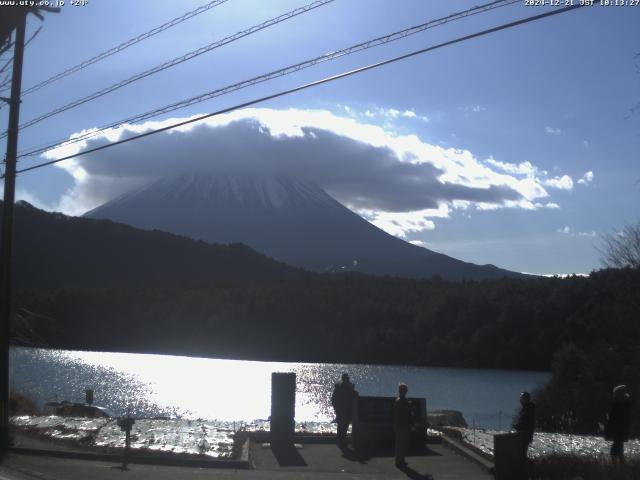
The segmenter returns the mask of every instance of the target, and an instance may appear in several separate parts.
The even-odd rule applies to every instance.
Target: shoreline
[[[605,440],[602,436],[544,432],[535,431],[534,439],[529,449],[529,458],[542,458],[557,455],[562,455],[595,458],[608,458],[611,444],[610,440]],[[467,445],[486,458],[493,458],[493,435],[498,434],[509,432],[486,429],[477,429],[454,427],[442,427],[445,434]],[[625,455],[629,458],[640,459],[640,439],[633,439],[625,442]]]
[[[125,447],[119,447],[92,445],[82,441],[52,437],[35,429],[23,429],[15,426],[12,433],[13,443],[9,450],[20,454],[89,460],[105,461],[125,464]],[[240,435],[235,435],[232,449],[228,455],[215,457],[204,454],[189,453],[166,450],[157,450],[146,448],[131,448],[127,456],[126,463],[169,465],[192,467],[226,468],[245,469],[250,467],[248,457],[248,437]]]
[[[307,359],[293,358],[275,355],[237,356],[224,351],[207,353],[206,355],[201,352],[189,353],[181,350],[161,349],[147,349],[143,348],[137,349],[105,350],[97,348],[93,349],[89,347],[78,348],[72,345],[54,345],[46,344],[35,346],[12,341],[10,348],[31,350],[36,349],[56,352],[61,351],[85,353],[121,354],[144,355],[156,355],[194,359],[217,360],[224,360],[242,362],[301,364],[314,365],[320,364],[324,365],[337,366],[351,365],[355,366],[398,367],[436,369],[451,369],[469,371],[488,371],[518,373],[530,373],[551,374],[551,369],[522,368],[496,367],[446,365],[442,364],[406,363],[398,362],[396,363],[362,359],[324,360],[314,357]]]
[[[203,459],[214,461],[221,460],[236,460],[241,452],[243,442],[250,437],[257,438],[268,443],[269,421],[263,421],[243,426],[237,430],[224,427],[225,422],[176,419],[136,419],[131,438],[131,453],[160,458]],[[124,435],[116,424],[115,418],[97,419],[74,417],[41,416],[12,417],[12,427],[19,444],[26,448],[59,450],[122,456],[124,449]],[[429,430],[434,435],[440,434],[464,445],[487,459],[493,459],[493,436],[505,431],[468,427],[461,413],[453,410],[429,412]],[[608,456],[611,442],[599,436],[577,435],[562,433],[536,432],[529,452],[532,459],[558,454],[564,454],[595,457]],[[296,437],[315,443],[330,443],[335,441],[335,423],[315,423],[310,427],[308,422],[296,423]],[[640,438],[626,442],[625,449],[629,457],[640,458]]]
[[[193,468],[212,468],[260,471],[278,467],[270,457],[279,458],[269,446],[271,438],[268,429],[251,431],[243,430],[229,433],[233,440],[233,446],[226,456],[214,456],[171,450],[157,450],[146,448],[132,448],[125,464],[123,446],[107,447],[68,438],[56,438],[41,430],[14,426],[15,445],[10,449],[13,453],[32,458],[29,462],[41,462],[36,457],[55,459],[62,461],[92,461],[113,463],[117,469],[127,469],[126,465],[151,465]],[[567,466],[588,470],[601,469],[607,471],[611,468],[608,459],[608,443],[599,437],[582,436],[536,432],[529,456],[533,468],[543,471],[566,470]],[[494,434],[505,433],[492,430],[433,425],[429,430],[423,453],[413,452],[419,456],[433,449],[440,454],[461,458],[488,474],[493,473],[494,463],[492,448]],[[293,439],[296,451],[304,457],[312,460],[320,472],[329,464],[337,464],[344,460],[337,450],[335,432],[309,432],[298,428]],[[634,473],[640,464],[640,440],[627,442],[626,449],[630,467]],[[351,450],[353,458],[364,458],[384,464],[388,455],[365,452],[358,453]],[[182,424],[189,421],[179,420],[162,420],[169,423]],[[197,425],[204,422],[191,422]],[[137,420],[136,425],[144,423]]]

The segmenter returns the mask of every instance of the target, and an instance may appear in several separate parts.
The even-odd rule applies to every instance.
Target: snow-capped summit
[[[302,180],[278,176],[192,174],[162,179],[120,197],[84,214],[91,218],[105,218],[145,229],[158,229],[212,243],[226,243],[241,242],[266,255],[293,265],[317,271],[336,271],[355,270],[367,273],[395,275],[418,278],[431,278],[434,274],[447,279],[476,279],[518,275],[489,265],[480,266],[460,261],[405,242],[382,231],[342,205],[316,185]]]
[[[310,204],[316,204],[324,206],[336,206],[337,202],[330,197],[317,186],[308,182],[283,177],[271,176],[241,175],[212,175],[191,174],[182,176],[165,178],[139,190],[125,195],[117,200],[119,202],[130,201],[134,198],[153,196],[159,201],[183,202],[195,205],[202,205],[224,203],[232,203],[253,211],[262,210],[282,210],[292,208],[306,207]]]

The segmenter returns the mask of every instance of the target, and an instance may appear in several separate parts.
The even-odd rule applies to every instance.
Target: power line
[[[43,27],[41,26],[40,25],[37,29],[25,43],[25,47],[29,45],[30,42],[36,38],[38,34],[39,34]]]
[[[41,26],[37,28],[37,29],[24,44],[24,47],[27,47],[32,40],[34,40],[41,31],[42,30],[42,26]],[[0,73],[4,72],[4,71],[13,61],[13,55],[12,57],[8,59],[6,63],[0,68]],[[1,54],[0,55],[2,55],[3,51]]]
[[[183,15],[128,40],[118,45],[51,77],[23,91],[21,96],[23,96],[38,90],[54,82],[79,71],[108,57],[118,53],[131,46],[198,15],[228,1],[229,0],[214,0],[193,10],[188,12]]]
[[[20,125],[21,129],[27,128],[46,119],[96,99],[137,81],[192,59],[210,51],[228,44],[262,30],[332,2],[336,0],[315,0],[315,1],[302,7],[300,7],[234,34],[178,57],[105,88],[60,107]],[[5,131],[0,137],[3,138],[7,135]]]
[[[12,64],[13,60],[13,56],[12,55],[0,68],[0,73],[3,73],[8,67],[8,66]]]
[[[16,173],[23,173],[91,153],[103,150],[146,137],[182,126],[253,105],[259,103],[344,78],[406,59],[441,48],[507,29],[580,8],[586,5],[573,5],[522,19],[468,35],[392,58],[309,83],[236,105],[167,126],[81,152],[18,170]]]
[[[11,56],[0,68],[0,75],[4,73],[4,72],[13,62],[14,58],[12,54]],[[0,81],[0,89],[6,91],[11,88],[3,88],[10,83],[10,78],[8,74]],[[9,39],[5,45],[0,50],[0,56],[4,55],[4,53],[9,51],[13,46],[13,42]],[[0,102],[0,110],[5,106]]]
[[[151,118],[242,89],[276,78],[291,74],[310,67],[364,50],[383,45],[456,20],[513,4],[521,0],[498,0],[437,19],[433,20],[402,30],[353,45],[349,47],[282,68],[277,70],[186,99],[103,126],[98,129],[76,137],[71,140],[67,138],[38,147],[21,154],[20,158],[37,155],[61,144],[66,145],[79,142],[96,136],[109,129],[114,128],[126,123],[139,122]]]
[[[10,83],[10,78],[9,73],[6,73],[0,80],[0,86],[7,85]],[[0,108],[1,110],[4,105],[1,103],[0,104]],[[0,72],[0,75],[2,75],[2,72]],[[12,58],[11,61],[13,61]],[[1,98],[6,98],[4,97],[3,97]]]
[[[4,53],[10,50],[13,46],[13,43],[9,38],[6,43],[2,46],[0,46],[0,56],[3,55],[4,55]]]

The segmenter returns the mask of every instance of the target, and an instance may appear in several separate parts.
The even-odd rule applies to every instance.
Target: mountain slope
[[[267,258],[243,245],[213,245],[158,231],[144,231],[106,220],[97,220],[73,217],[42,211],[24,202],[17,202],[15,213],[13,267],[14,285],[18,288],[105,287],[128,286],[179,285],[216,280],[232,281],[289,278],[303,274],[302,272]]]
[[[209,242],[224,243],[241,242],[268,256],[292,265],[316,271],[356,270],[365,273],[395,275],[414,278],[430,278],[435,275],[452,280],[497,278],[521,275],[489,265],[480,266],[455,259],[405,242],[384,232],[343,206],[318,187],[307,182],[282,177],[192,175],[162,179],[84,214],[89,218],[106,218],[144,229],[157,229]]]

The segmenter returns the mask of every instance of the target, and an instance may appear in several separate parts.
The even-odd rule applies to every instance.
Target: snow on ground
[[[529,450],[529,457],[540,457],[552,454],[572,454],[591,457],[608,456],[611,448],[611,442],[606,440],[603,437],[536,432]],[[493,455],[493,436],[502,432],[492,430],[455,428],[460,431],[465,442],[476,447],[489,455]],[[640,458],[640,440],[636,439],[625,443],[625,456]]]
[[[250,423],[222,421],[171,419],[136,419],[131,432],[131,449],[177,453],[199,454],[214,458],[226,458],[231,456],[235,432],[240,430],[249,431],[269,431],[269,424],[268,420],[257,420]],[[70,441],[79,445],[113,448],[124,448],[124,434],[120,429],[115,418],[96,418],[61,417],[53,416],[21,416],[12,418],[12,424],[24,430],[36,433],[39,437]],[[609,455],[611,443],[600,437],[536,432],[529,453],[532,458],[561,453],[596,457]],[[463,441],[493,456],[493,436],[503,432],[482,429],[454,428],[461,433]],[[318,434],[336,434],[336,427],[335,423],[319,422],[302,422],[296,424],[296,431],[303,433]],[[640,440],[633,440],[625,443],[625,452],[628,457],[640,458]],[[430,430],[431,435],[438,433]]]
[[[269,431],[269,421],[259,420],[249,423],[242,422],[170,419],[136,419],[131,432],[131,449],[176,453],[199,454],[214,458],[226,458],[231,456],[235,431]],[[21,416],[12,418],[12,424],[21,429],[34,433],[43,438],[62,440],[80,445],[113,448],[124,448],[125,436],[118,425],[116,418],[93,418],[52,416]],[[296,431],[303,433],[324,434],[336,433],[336,424],[321,422],[303,422],[296,424]]]
[[[178,453],[201,454],[214,458],[221,458],[231,456],[233,446],[234,422],[218,422],[171,419],[136,419],[131,432],[131,449]],[[115,418],[85,418],[50,416],[22,416],[12,418],[12,423],[18,427],[37,434],[42,437],[69,441],[80,445],[112,448],[124,447],[125,437]]]

